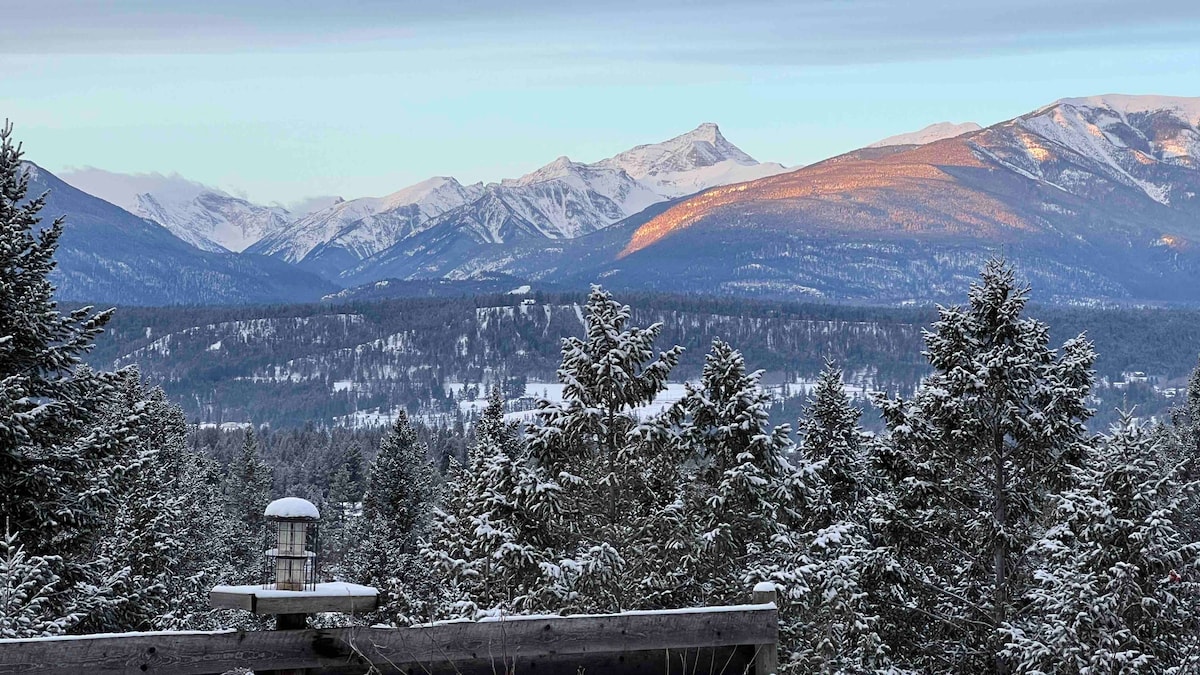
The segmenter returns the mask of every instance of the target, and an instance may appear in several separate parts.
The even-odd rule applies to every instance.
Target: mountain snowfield
[[[139,216],[157,222],[185,241],[203,250],[241,252],[255,242],[287,226],[292,217],[284,208],[261,206],[175,174],[122,174],[92,168],[64,171],[60,178],[70,185]]]
[[[869,148],[885,147],[903,145],[922,145],[949,138],[952,138],[983,129],[979,124],[972,122],[959,123],[945,122],[939,122],[928,126],[914,132],[904,133],[888,137],[867,146]]]

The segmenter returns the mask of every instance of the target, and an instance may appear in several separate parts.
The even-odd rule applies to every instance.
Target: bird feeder
[[[316,506],[304,499],[289,497],[270,502],[264,513],[269,529],[267,534],[274,544],[265,553],[261,583],[241,586],[220,585],[213,588],[209,596],[212,607],[240,609],[259,615],[275,615],[277,629],[300,629],[305,627],[307,616],[319,612],[359,613],[374,610],[377,606],[378,592],[376,588],[341,582],[317,582],[318,523],[321,517]]]
[[[267,522],[271,524],[275,542],[274,547],[266,551],[263,587],[283,591],[315,591],[316,581],[316,552],[307,550],[310,542],[313,548],[317,548],[318,523],[320,516],[318,509],[309,501],[294,497],[287,497],[270,502],[264,513]]]

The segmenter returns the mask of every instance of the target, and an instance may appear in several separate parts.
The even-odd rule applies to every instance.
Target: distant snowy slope
[[[1049,106],[1062,105],[1086,108],[1103,108],[1126,116],[1130,115],[1162,112],[1175,116],[1194,127],[1200,125],[1200,97],[1176,97],[1156,95],[1107,94],[1087,97],[1064,98]]]
[[[866,146],[871,148],[904,145],[922,145],[949,138],[953,138],[968,133],[983,129],[979,124],[972,122],[959,123],[941,122],[925,127],[917,131],[891,136]]]
[[[285,227],[290,219],[288,212],[282,208],[261,206],[175,174],[123,174],[92,168],[64,172],[62,179],[82,191],[105,200],[139,216],[154,220],[185,241],[205,250],[240,252],[258,240]]]
[[[341,196],[318,196],[306,198],[284,205],[285,209],[296,218],[302,217],[314,212],[324,210],[334,206],[339,203],[345,201]]]

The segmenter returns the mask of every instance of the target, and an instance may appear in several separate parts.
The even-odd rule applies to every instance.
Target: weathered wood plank
[[[318,630],[201,634],[140,634],[58,640],[0,641],[0,674],[33,673],[56,675],[83,673],[90,675],[157,673],[172,675],[206,675],[240,667],[263,669],[315,668],[332,672],[352,672],[368,662],[403,673],[414,664],[449,664],[508,659],[528,659],[660,650],[674,650],[743,645],[774,645],[777,639],[777,614],[773,606],[750,608],[716,608],[706,611],[539,618],[514,617],[503,621],[456,623],[409,629],[349,628]]]
[[[362,613],[374,610],[377,606],[378,598],[373,596],[277,596],[240,593],[225,593],[213,590],[209,595],[211,607],[240,609],[261,615],[270,614],[313,614],[323,612]]]

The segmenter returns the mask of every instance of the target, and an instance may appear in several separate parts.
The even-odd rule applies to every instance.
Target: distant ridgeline
[[[512,410],[529,409],[534,397],[553,392],[562,336],[581,335],[583,294],[532,294],[454,298],[357,301],[338,304],[195,308],[121,307],[89,358],[97,366],[136,364],[147,378],[160,383],[192,420],[203,423],[250,422],[284,428],[312,423],[321,426],[361,426],[386,423],[399,407],[428,422],[452,425],[460,413],[469,418],[491,384],[504,384]],[[853,390],[909,391],[927,372],[921,333],[937,315],[932,308],[844,306],[644,294],[618,294],[620,300],[631,305],[635,325],[665,324],[658,350],[678,344],[688,348],[672,378],[681,381],[697,377],[712,339],[719,336],[744,352],[749,367],[767,371],[763,381],[778,402],[773,412],[782,422],[794,418],[825,358],[837,360]],[[1099,352],[1098,423],[1104,423],[1115,406],[1138,404],[1138,414],[1150,415],[1170,404],[1159,392],[1192,371],[1200,348],[1200,311],[1066,308],[1034,307],[1030,313],[1049,324],[1056,343],[1086,330]],[[1124,372],[1145,372],[1150,382],[1135,379],[1126,387]]]

